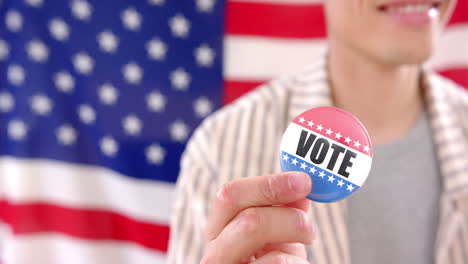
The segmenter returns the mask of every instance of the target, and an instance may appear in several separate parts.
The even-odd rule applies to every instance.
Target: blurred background
[[[168,225],[181,154],[189,137],[196,127],[207,115],[273,77],[300,69],[322,54],[326,47],[323,7],[320,0],[246,0],[242,1],[202,0],[0,0],[0,263],[153,263],[164,263],[170,230]],[[429,66],[468,88],[468,0],[459,0],[456,10]]]

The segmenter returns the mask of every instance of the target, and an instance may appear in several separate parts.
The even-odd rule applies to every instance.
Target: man
[[[453,83],[423,68],[422,64],[430,55],[437,39],[455,4],[455,0],[326,0],[325,4],[329,41],[328,56],[301,72],[272,81],[207,119],[195,133],[183,157],[171,230],[169,263],[309,263],[445,263],[468,263],[468,94]],[[345,201],[328,204],[312,203],[304,198],[313,186],[308,176],[302,173],[279,173],[279,145],[283,131],[291,120],[305,109],[332,104],[358,116],[369,132],[374,146],[373,167],[368,181],[359,192]]]

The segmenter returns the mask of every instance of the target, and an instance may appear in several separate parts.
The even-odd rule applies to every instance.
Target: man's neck
[[[420,73],[420,67],[416,65],[393,67],[375,64],[369,59],[343,50],[330,49],[328,69],[330,77],[333,98],[335,106],[350,112],[361,120],[369,132],[374,145],[386,144],[402,137],[411,129],[422,111],[422,99],[419,79]]]

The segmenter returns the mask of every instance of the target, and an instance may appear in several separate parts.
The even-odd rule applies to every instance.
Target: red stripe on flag
[[[229,80],[224,82],[224,88],[223,101],[224,105],[228,104],[232,102],[243,95],[252,90],[263,83],[265,82],[263,81],[235,81]]]
[[[466,87],[464,88],[468,89],[468,67],[462,67],[458,68],[452,68],[444,70],[438,71],[440,74],[450,79],[451,79],[460,85]]]
[[[227,1],[226,24],[226,30],[227,34],[238,35],[248,35],[291,38],[322,38],[326,36],[326,29],[323,8],[322,4],[295,5],[277,4],[259,3],[237,2]]]
[[[468,23],[468,0],[459,0],[452,16],[449,22],[449,24],[453,24]]]
[[[168,226],[137,221],[116,213],[102,210],[80,209],[70,208],[44,203],[13,204],[6,201],[0,201],[0,220],[11,226],[14,234],[30,234],[44,232],[57,232],[80,238],[96,240],[113,240],[133,242],[148,248],[166,252],[168,247],[169,231]]]

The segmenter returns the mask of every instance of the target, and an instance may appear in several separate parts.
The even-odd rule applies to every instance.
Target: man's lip
[[[396,7],[409,5],[424,4],[429,4],[435,6],[433,7],[437,7],[444,1],[442,0],[393,0],[395,1],[389,0],[391,1],[386,1],[378,5],[378,9],[382,10],[386,9],[390,7]]]

